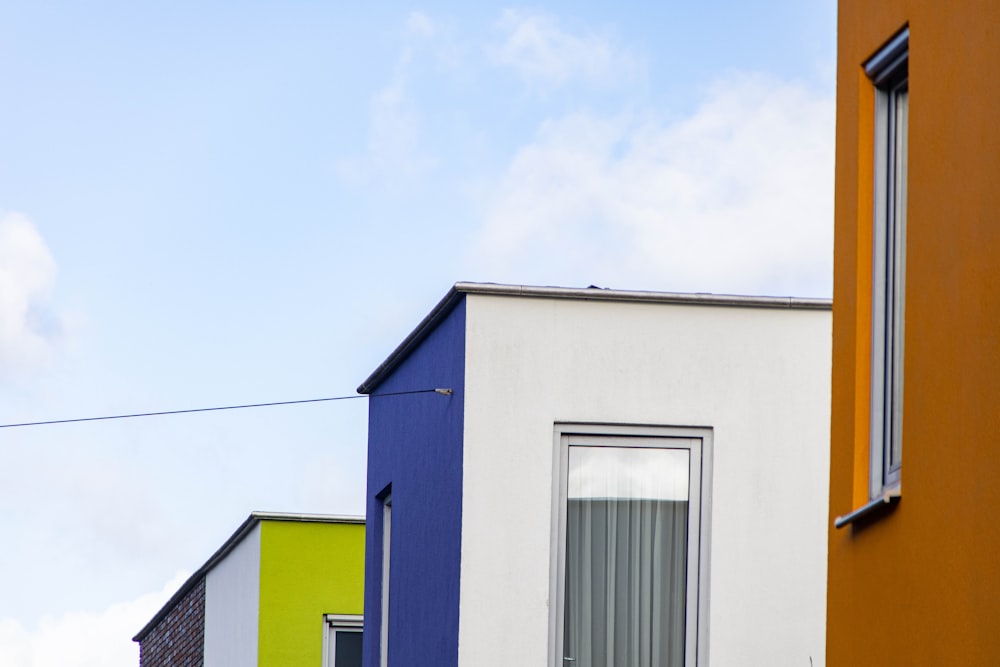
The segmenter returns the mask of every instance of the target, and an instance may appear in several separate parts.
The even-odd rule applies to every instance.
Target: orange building
[[[827,648],[828,665],[1000,665],[1000,81],[1000,3],[996,0],[839,0],[838,30],[835,254]]]

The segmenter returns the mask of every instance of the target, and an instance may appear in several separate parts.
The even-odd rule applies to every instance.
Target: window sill
[[[885,490],[882,495],[876,498],[847,514],[836,517],[834,523],[834,527],[838,529],[842,528],[852,523],[875,513],[882,509],[893,505],[898,502],[901,497],[901,489],[897,486],[896,488]]]

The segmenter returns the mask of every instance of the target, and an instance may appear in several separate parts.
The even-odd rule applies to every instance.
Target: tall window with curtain
[[[700,487],[700,439],[684,438],[610,437],[584,435],[566,438],[564,449],[564,542],[561,635],[563,665],[578,667],[683,667],[696,664],[697,606],[700,503],[695,495]]]

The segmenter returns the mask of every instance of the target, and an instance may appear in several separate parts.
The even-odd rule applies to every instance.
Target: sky
[[[7,0],[0,10],[0,424],[349,395],[457,281],[678,291],[830,297],[832,286],[835,0],[499,4],[444,2],[162,2]],[[0,664],[11,667],[139,665],[133,635],[253,510],[351,514],[364,513],[367,398],[324,403],[162,417],[0,429]]]

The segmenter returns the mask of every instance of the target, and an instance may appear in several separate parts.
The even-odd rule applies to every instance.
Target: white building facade
[[[446,654],[424,655],[393,604],[398,591],[411,615],[422,595],[406,596],[412,572],[425,572],[413,547],[391,551],[391,581],[374,576],[384,555],[370,538],[367,555],[366,607],[371,609],[375,594],[388,602],[388,629],[366,627],[366,635],[386,637],[387,656],[366,645],[366,664],[458,664],[478,667],[520,665],[719,665],[823,665],[824,653],[831,315],[829,301],[489,285],[459,283],[410,337],[360,389],[375,396],[406,375],[404,384],[453,389],[451,396],[431,395],[415,415],[373,400],[369,460],[369,517],[384,489],[391,488],[393,545],[408,515],[404,503],[438,503],[442,493],[461,510],[449,515],[444,547],[424,528],[426,553],[457,564],[457,572],[438,571],[443,589],[456,592],[444,613],[436,645],[454,643]],[[450,433],[458,442],[440,456],[454,475],[421,488],[419,476],[384,463],[419,454],[419,434],[438,409],[461,412]],[[436,378],[433,357],[454,353],[451,376]],[[433,347],[426,363],[406,364],[426,346]],[[435,340],[440,326],[451,333]]]

